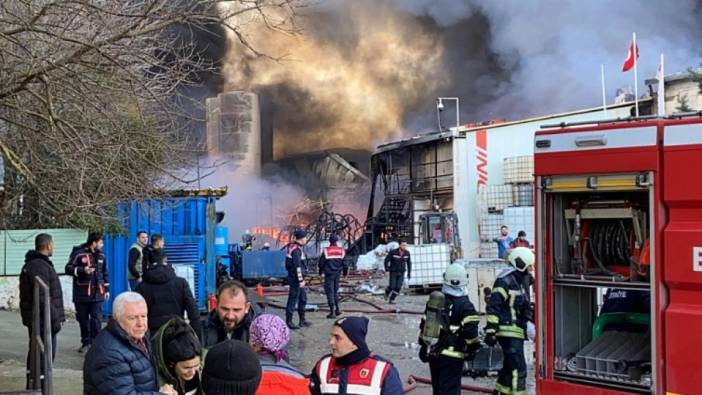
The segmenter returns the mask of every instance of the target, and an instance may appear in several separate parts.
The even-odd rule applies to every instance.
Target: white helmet
[[[463,265],[458,263],[454,263],[449,265],[444,274],[444,284],[456,288],[462,288],[468,286],[468,275]]]
[[[508,258],[509,263],[518,271],[523,272],[527,270],[529,266],[533,266],[535,263],[535,256],[533,252],[528,248],[524,247],[517,247],[512,250],[509,255]]]

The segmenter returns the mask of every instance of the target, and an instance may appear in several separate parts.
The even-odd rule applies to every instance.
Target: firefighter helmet
[[[512,250],[509,255],[508,258],[509,263],[518,271],[523,272],[527,270],[529,266],[533,266],[535,262],[535,257],[533,252],[529,248],[523,247],[517,247]]]
[[[444,274],[444,284],[456,288],[462,288],[468,285],[468,275],[463,265],[458,263],[454,263],[449,265]]]

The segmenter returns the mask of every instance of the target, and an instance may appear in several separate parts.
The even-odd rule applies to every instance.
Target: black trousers
[[[90,345],[97,336],[101,329],[102,311],[102,302],[75,302],[76,312],[76,317],[80,327],[81,343],[83,345]]]
[[[503,351],[503,365],[499,372],[495,390],[499,394],[525,394],[526,388],[526,374],[527,376],[526,362],[524,354],[524,340],[504,337],[498,337],[498,341]]]
[[[28,347],[28,351],[26,361],[26,389],[30,389],[30,372],[31,368],[30,363],[31,350],[31,346],[32,328],[28,328],[29,340]],[[52,333],[51,337],[52,345],[51,355],[52,357],[52,361],[54,361],[56,356],[57,350],[57,333]],[[41,359],[41,385],[42,393],[46,392],[45,381],[44,379],[46,367],[43,359]],[[40,328],[40,335],[43,344],[45,342],[43,334],[42,336],[42,331]]]
[[[325,274],[324,279],[324,288],[326,296],[330,311],[339,310],[339,296],[338,291],[339,287],[340,273],[336,273],[334,274]]]
[[[295,308],[297,304],[297,310],[300,318],[304,317],[305,313],[305,309],[307,302],[306,289],[299,286],[299,284],[295,284],[291,281],[289,281],[289,292],[286,307],[286,320],[291,322]]]
[[[399,295],[400,291],[402,288],[404,280],[404,272],[395,272],[391,271],[389,274],[389,284],[386,290],[386,295],[388,295],[391,301],[394,300],[397,295]]]
[[[461,395],[462,374],[464,363],[462,359],[453,358],[441,355],[435,358],[430,358],[429,363],[432,385],[432,391],[433,395]]]

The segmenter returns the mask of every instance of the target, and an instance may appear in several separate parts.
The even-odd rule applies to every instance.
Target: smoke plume
[[[235,37],[229,37],[229,48],[222,67],[225,90],[252,90],[270,95],[273,103],[274,146],[276,158],[307,151],[339,146],[370,149],[379,143],[423,131],[437,129],[435,99],[440,96],[458,96],[461,101],[461,120],[465,122],[495,118],[516,119],[601,105],[599,66],[605,63],[610,101],[616,88],[633,84],[633,74],[620,72],[634,30],[638,33],[639,61],[639,94],[644,93],[643,80],[655,75],[659,52],[666,54],[666,71],[680,71],[699,63],[702,12],[698,1],[652,2],[564,1],[548,0],[537,3],[514,1],[355,0],[351,1],[331,0],[312,5],[300,11],[295,23],[303,29],[297,36],[269,30],[262,21],[248,20],[246,40],[260,52],[283,59],[278,61],[251,55]],[[444,126],[453,126],[452,105],[449,101],[443,120]]]

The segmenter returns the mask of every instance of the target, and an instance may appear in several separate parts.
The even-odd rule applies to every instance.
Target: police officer
[[[303,249],[306,242],[307,233],[303,230],[296,230],[293,234],[293,241],[285,247],[286,255],[285,266],[288,274],[287,279],[289,286],[289,291],[286,309],[286,323],[290,329],[299,329],[301,325],[307,327],[312,325],[305,319],[305,308],[307,303],[307,299],[304,276],[306,275],[306,268],[305,255]],[[293,324],[293,315],[296,305],[300,321],[300,326]]]
[[[409,251],[407,251],[407,244],[405,240],[400,240],[399,248],[392,250],[386,257],[384,262],[385,270],[389,275],[389,284],[385,292],[385,296],[386,300],[389,299],[389,303],[393,304],[403,285],[405,270],[407,273],[407,278],[411,279],[411,260]]]
[[[499,372],[494,394],[525,394],[526,386],[526,364],[523,345],[526,338],[527,323],[533,320],[533,306],[530,299],[531,274],[535,260],[533,252],[525,247],[517,247],[510,252],[508,259],[511,267],[502,271],[495,280],[486,309],[487,319],[485,342],[488,346],[492,347],[499,342],[504,356],[502,368]]]
[[[345,277],[348,273],[348,269],[345,260],[345,252],[343,248],[337,245],[338,237],[333,233],[329,238],[330,245],[324,248],[319,260],[319,275],[324,274],[324,287],[330,312],[326,317],[332,319],[342,314],[339,305],[339,296],[338,294],[340,273],[341,275],[342,271]]]
[[[436,291],[431,294],[424,317],[420,324],[420,359],[424,362],[429,362],[433,393],[434,395],[461,394],[461,379],[465,359],[471,359],[480,347],[480,340],[478,336],[478,325],[480,318],[467,294],[468,275],[462,264],[454,263],[449,266],[444,274],[444,282],[441,292]]]

